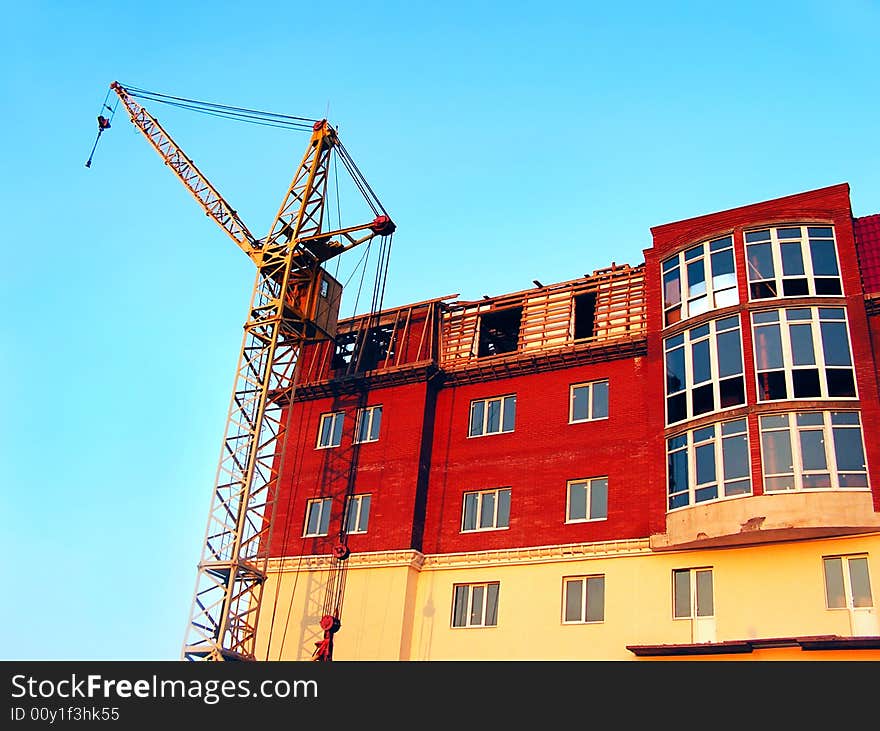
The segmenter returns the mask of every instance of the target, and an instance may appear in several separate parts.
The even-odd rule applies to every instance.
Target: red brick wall
[[[662,408],[662,399],[650,394],[642,357],[442,389],[438,396],[424,545],[426,553],[450,552],[634,538],[649,534],[649,516],[663,510],[663,490],[657,491],[656,476],[664,474],[662,447],[647,428],[646,412]],[[460,532],[464,491],[511,487],[510,527],[505,530]],[[608,520],[565,525],[566,480],[608,476]],[[516,429],[509,433],[468,438],[470,400],[508,394],[517,393]],[[569,425],[569,385],[607,378],[609,382],[609,419]]]

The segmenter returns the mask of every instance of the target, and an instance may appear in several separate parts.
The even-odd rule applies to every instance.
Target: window
[[[765,492],[808,489],[864,489],[869,486],[859,416],[858,412],[801,412],[760,416],[762,456]]]
[[[516,395],[505,396],[472,401],[470,409],[469,436],[480,436],[505,432],[510,432],[514,430],[516,403]]]
[[[326,278],[321,278],[320,287],[320,297],[327,298],[329,294],[329,282]]]
[[[573,297],[573,338],[578,340],[595,336],[596,305],[596,292],[587,292]]]
[[[873,607],[873,603],[868,568],[867,556],[835,556],[837,557],[823,557],[825,583],[826,605],[828,609]]]
[[[455,585],[453,594],[452,627],[473,627],[496,626],[497,621],[499,590],[499,582],[490,582],[492,583]]]
[[[745,232],[746,256],[751,300],[786,297],[811,296],[839,296],[843,293],[837,260],[833,227],[820,226],[789,226]]]
[[[745,396],[740,325],[738,315],[709,322],[664,340],[666,381],[666,412],[667,425],[715,411],[745,404]]]
[[[581,522],[607,519],[607,505],[608,483],[607,476],[598,478],[574,480],[567,482],[567,500],[566,523]]]
[[[361,443],[377,441],[379,439],[379,435],[382,413],[382,405],[363,408],[359,410],[356,418],[355,439],[355,443]]]
[[[378,365],[393,364],[395,356],[396,335],[393,324],[381,325],[369,329],[338,333],[335,339],[335,348],[331,361],[331,368],[336,371],[351,373],[377,369]]]
[[[501,489],[464,493],[463,502],[462,531],[468,531],[491,530],[509,527],[510,501],[510,487]]]
[[[758,401],[828,398],[855,398],[856,391],[845,310],[840,308],[806,307],[752,313]]]
[[[609,382],[605,380],[591,383],[572,385],[570,391],[570,423],[580,422],[608,418],[608,404]]]
[[[740,419],[711,425],[669,438],[667,442],[668,506],[669,510],[708,501],[751,493],[750,462],[746,419]]]
[[[344,412],[334,412],[321,415],[319,427],[318,443],[317,447],[322,448],[335,447],[341,445],[341,440],[344,416]]]
[[[516,307],[484,313],[480,315],[479,326],[479,339],[477,357],[483,357],[517,351],[522,311],[522,307]]]
[[[313,536],[322,536],[328,534],[328,529],[332,504],[332,498],[311,499],[307,503],[304,537]]]
[[[673,618],[678,619],[689,619],[714,616],[713,583],[713,572],[711,567],[673,570]]]
[[[345,531],[350,534],[367,532],[371,499],[371,495],[367,494],[361,495],[354,495],[349,498],[346,513]]]
[[[686,250],[664,261],[662,265],[663,279],[664,325],[670,325],[681,320],[715,309],[737,304],[739,300],[736,283],[732,235],[706,242]]]
[[[563,623],[577,623],[600,622],[604,621],[604,610],[605,578],[603,574],[598,576],[568,577],[563,580]]]

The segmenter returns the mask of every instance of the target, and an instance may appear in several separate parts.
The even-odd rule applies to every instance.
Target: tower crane
[[[240,352],[182,655],[182,659],[222,661],[255,660],[256,633],[267,569],[279,478],[283,465],[284,403],[292,403],[300,351],[306,340],[333,338],[341,285],[327,273],[323,264],[344,252],[377,237],[391,237],[396,227],[326,119],[312,120],[310,141],[266,237],[256,238],[234,210],[137,98],[165,97],[114,82],[110,86],[134,124],[206,212],[254,263],[257,270]],[[331,158],[335,152],[374,214],[373,220],[329,231],[325,211]],[[321,620],[326,639],[340,624],[327,616]],[[336,546],[333,557],[337,564],[348,557],[347,549]],[[100,116],[99,135],[110,126],[108,118]],[[325,641],[321,659],[329,659]]]

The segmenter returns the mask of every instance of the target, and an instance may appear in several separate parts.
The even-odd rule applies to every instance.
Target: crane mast
[[[306,340],[333,337],[332,325],[319,321],[326,280],[322,263],[377,236],[390,236],[396,228],[345,151],[333,127],[324,119],[314,124],[309,144],[265,239],[257,240],[223,198],[151,115],[116,81],[110,87],[119,96],[133,122],[204,209],[256,264],[257,271],[246,322],[215,482],[182,657],[188,660],[255,660],[256,633],[268,560],[279,477],[283,467],[284,403],[292,403],[299,353]],[[330,156],[336,150],[376,215],[370,222],[329,231],[324,230]]]

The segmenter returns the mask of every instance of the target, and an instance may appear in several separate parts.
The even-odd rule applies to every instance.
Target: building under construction
[[[317,653],[339,660],[557,659],[880,659],[876,580],[880,573],[880,468],[878,373],[880,349],[880,214],[853,218],[847,183],[654,227],[643,263],[610,265],[574,279],[471,302],[443,296],[338,323],[335,338],[305,344],[287,424],[255,653],[258,659],[309,659]]]

